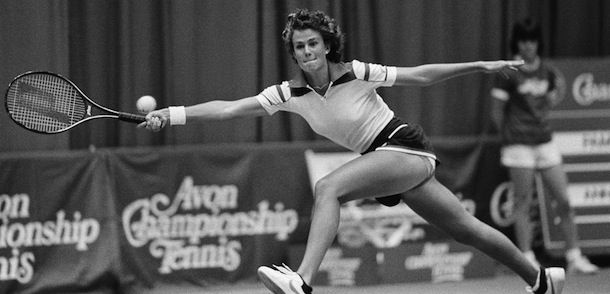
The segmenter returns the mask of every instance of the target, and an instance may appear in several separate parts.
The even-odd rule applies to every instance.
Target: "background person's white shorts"
[[[528,145],[516,144],[503,146],[501,150],[501,162],[504,166],[509,167],[523,168],[542,169],[562,164],[562,157],[554,141],[551,141],[547,143],[536,145]]]

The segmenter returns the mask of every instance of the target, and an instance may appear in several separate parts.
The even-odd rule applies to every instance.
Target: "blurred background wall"
[[[510,58],[507,43],[512,22],[531,15],[542,23],[545,36],[544,56],[556,58],[584,58],[610,55],[610,3],[603,0],[505,0],[407,0],[358,1],[344,0],[205,0],[132,0],[118,1],[48,0],[3,0],[0,12],[0,82],[8,84],[16,75],[29,70],[53,71],[70,78],[92,99],[110,108],[135,112],[135,99],[146,94],[155,96],[160,107],[171,105],[188,105],[216,99],[232,100],[257,94],[266,87],[289,79],[297,68],[284,51],[280,36],[287,14],[298,8],[321,9],[337,19],[347,37],[345,60],[359,60],[390,65],[415,66],[423,63],[454,62]],[[5,111],[0,116],[0,151],[59,150],[80,149],[90,147],[123,147],[195,144],[325,140],[313,133],[301,118],[288,113],[279,113],[269,117],[221,122],[190,124],[153,134],[136,129],[134,125],[107,120],[84,124],[67,133],[49,136],[30,133],[12,123]],[[381,94],[398,115],[413,123],[422,124],[430,136],[469,136],[489,133],[488,92],[492,75],[474,74],[425,88],[394,88],[381,90]]]

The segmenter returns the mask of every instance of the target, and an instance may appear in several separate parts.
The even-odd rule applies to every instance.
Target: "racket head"
[[[11,119],[21,126],[32,131],[45,134],[53,134],[65,131],[86,118],[88,109],[84,94],[69,80],[55,73],[37,71],[35,72],[27,72],[15,77],[8,87],[5,96],[5,108]]]

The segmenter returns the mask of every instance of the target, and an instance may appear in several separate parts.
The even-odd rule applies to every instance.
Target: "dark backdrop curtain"
[[[0,152],[28,150],[45,150],[49,149],[64,150],[68,148],[69,134],[65,133],[60,135],[44,136],[24,130],[12,123],[4,108],[4,90],[13,77],[23,72],[31,70],[48,70],[68,74],[69,55],[67,2],[53,1],[20,0],[0,1],[0,83],[3,87],[1,91],[2,95],[2,106],[0,112]]]
[[[366,1],[336,0],[285,1],[277,0],[165,0],[95,1],[69,0],[42,1],[34,0],[5,0],[0,15],[0,79],[4,84],[21,72],[29,70],[55,71],[70,78],[93,99],[111,108],[135,112],[135,99],[146,94],[155,96],[160,106],[193,104],[216,99],[232,100],[257,94],[267,86],[289,79],[297,68],[284,51],[280,35],[287,14],[297,8],[322,9],[338,20],[347,36],[345,60],[357,59],[381,64],[411,66],[435,62],[455,62],[509,58],[507,40],[512,22],[530,14],[544,25],[545,45],[544,55],[557,58],[571,57],[584,58],[610,55],[610,4],[603,0],[544,0],[538,1],[460,0],[374,0]],[[220,122],[192,123],[153,134],[136,129],[134,125],[108,120],[84,124],[63,135],[47,136],[31,134],[12,124],[6,114],[0,116],[0,151],[107,147],[315,140],[320,140],[300,117],[282,112],[269,117]],[[380,90],[381,94],[398,115],[413,123],[421,124],[431,136],[458,136],[479,135],[487,132],[490,75],[474,74],[424,88],[394,88]]]

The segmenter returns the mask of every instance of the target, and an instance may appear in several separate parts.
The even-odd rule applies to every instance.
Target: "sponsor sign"
[[[70,156],[57,158],[33,156],[13,160],[9,158],[1,161],[0,180],[0,293],[28,292],[70,292],[66,288],[77,289],[74,285],[77,276],[82,284],[92,283],[104,276],[120,276],[116,261],[119,259],[120,251],[117,241],[117,227],[114,220],[106,213],[113,207],[106,194],[109,189],[105,166],[102,161],[89,154],[76,152]]]
[[[567,88],[565,97],[551,112],[551,124],[555,132],[554,137],[564,158],[564,166],[569,178],[568,195],[571,203],[575,210],[575,221],[579,233],[581,249],[588,254],[610,253],[610,59],[580,59],[578,60],[555,60],[551,63],[561,72],[565,79]],[[561,220],[554,209],[553,198],[537,177],[537,191],[539,196],[542,230],[545,247],[553,254],[562,255],[564,245],[563,236],[559,227]]]
[[[455,282],[467,279],[493,277],[496,270],[488,270],[495,267],[495,262],[490,258],[475,249],[452,240],[447,240],[442,242],[428,242],[416,244],[404,244],[395,248],[382,249],[378,255],[379,273],[383,282],[388,283],[419,282]]]
[[[378,267],[376,259],[377,249],[369,245],[359,248],[353,248],[333,246],[327,252],[323,260],[318,273],[311,284],[315,285],[346,286],[356,286],[378,284],[380,281],[377,271]],[[301,263],[305,250],[305,245],[294,245],[289,247],[289,263],[295,266]]]
[[[426,282],[438,283],[445,282],[457,282],[469,279],[488,278],[495,276],[495,270],[488,270],[496,267],[495,261],[473,248],[456,242],[452,240],[439,241],[414,243],[407,243],[391,248],[379,248],[369,245],[358,248],[351,248],[343,246],[335,246],[330,248],[324,258],[319,271],[312,284],[317,285],[340,286],[355,286],[379,284]],[[305,245],[292,245],[289,250],[289,263],[296,266],[301,262],[305,249]]]
[[[283,203],[277,203],[273,206],[267,201],[260,201],[253,210],[238,210],[239,190],[236,185],[196,185],[192,177],[185,177],[175,195],[171,197],[162,193],[158,193],[147,199],[139,199],[132,202],[123,209],[122,218],[123,231],[128,242],[133,248],[148,247],[150,256],[159,260],[158,273],[169,274],[175,271],[194,269],[219,269],[229,272],[237,270],[242,264],[245,244],[240,237],[249,237],[259,235],[272,235],[279,241],[286,241],[298,224],[298,213],[292,209],[286,209]]]
[[[306,169],[302,159],[303,149],[293,152],[284,150],[281,155],[284,160],[273,160],[279,154],[274,150],[233,150],[220,152],[173,148],[154,152],[108,151],[59,153],[15,157],[0,155],[0,280],[0,293],[50,293],[85,292],[92,287],[114,287],[135,281],[140,285],[150,286],[166,283],[194,283],[203,285],[252,279],[256,276],[256,268],[263,264],[280,263],[285,260],[288,244],[300,222],[311,202],[308,182],[287,180],[279,189],[278,184],[287,174],[296,178],[306,178]],[[265,173],[254,172],[260,167]],[[108,282],[100,286],[100,279]]]

